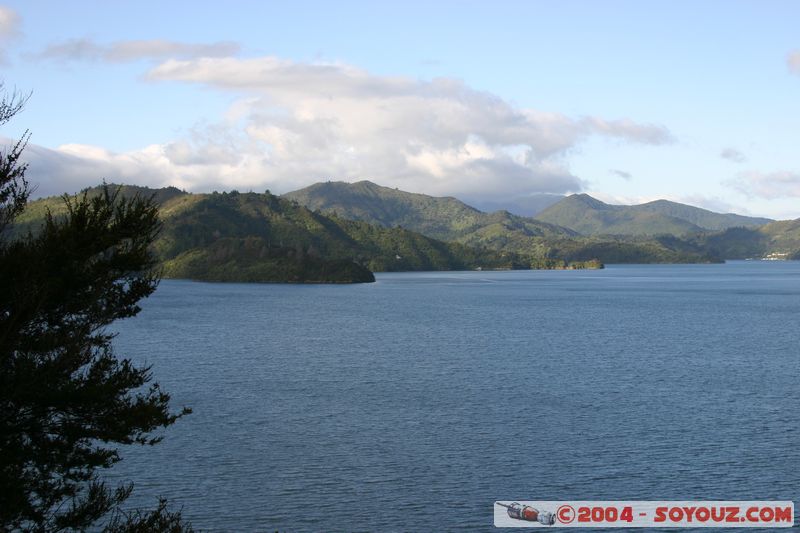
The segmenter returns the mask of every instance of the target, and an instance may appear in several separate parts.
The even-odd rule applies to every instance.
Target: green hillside
[[[509,252],[532,257],[535,265],[549,264],[547,260],[586,261],[597,259],[603,263],[662,262],[712,262],[720,259],[694,247],[656,240],[634,239],[624,243],[616,238],[600,238],[580,236],[577,231],[532,218],[514,215],[506,211],[483,213],[454,198],[439,198],[383,187],[367,181],[355,183],[335,182],[320,183],[283,195],[313,209],[358,220],[364,220],[388,227],[401,226],[429,236],[458,242],[473,247]],[[661,217],[640,215],[636,222],[652,224],[640,234],[659,233],[647,230],[663,227]],[[691,224],[675,220],[682,233],[699,229]],[[587,202],[593,201],[605,205],[583,194]]]
[[[313,212],[295,202],[269,194],[237,193],[188,194],[175,189],[154,190],[138,187],[125,187],[120,190],[122,195],[141,194],[159,199],[163,227],[154,247],[164,266],[164,273],[168,277],[221,281],[271,281],[318,282],[373,281],[371,271],[487,269],[529,267],[529,263],[510,253],[472,249],[460,244],[442,242],[402,228],[386,228]],[[36,230],[48,209],[56,216],[64,212],[63,199],[54,197],[31,202],[29,208],[14,227],[14,232]],[[87,194],[98,194],[98,187]]]
[[[693,206],[665,200],[657,200],[652,202],[631,206],[620,206],[629,208],[636,212],[645,213],[656,213],[683,220],[705,230],[717,231],[735,227],[756,227],[764,225],[774,221],[767,218],[745,216],[732,213],[718,213]]]
[[[767,244],[767,253],[787,253],[791,255],[795,258],[800,254],[800,219],[784,221],[775,221],[759,228],[758,231],[765,237]]]
[[[280,197],[269,194],[237,193],[189,194],[174,188],[155,190],[130,186],[121,187],[121,194],[156,195],[164,228],[154,246],[168,277],[226,281],[270,281],[315,282],[370,281],[373,271],[395,271],[524,268],[550,268],[592,266],[594,260],[604,263],[694,263],[717,262],[725,258],[759,258],[775,252],[786,258],[800,257],[800,221],[780,221],[754,227],[733,227],[718,231],[704,230],[695,223],[665,213],[679,215],[706,225],[723,224],[715,213],[671,202],[653,202],[639,206],[611,206],[584,194],[564,198],[554,216],[583,214],[578,230],[601,226],[618,234],[580,235],[574,230],[502,211],[483,213],[455,199],[407,193],[366,182],[352,183],[323,183]],[[65,210],[60,197],[32,201],[12,231],[35,231],[48,209],[57,216]],[[754,220],[736,215],[720,215],[730,223]],[[446,237],[450,242],[433,238],[431,234]],[[313,209],[300,204],[308,201]]]
[[[484,213],[452,197],[438,197],[406,192],[378,185],[368,181],[361,181],[356,183],[336,182],[318,183],[282,196],[287,199],[294,200],[310,209],[337,215],[347,219],[364,221],[386,227],[400,226],[437,239],[478,244],[479,239],[473,234],[491,235],[494,228],[503,228],[502,232],[518,234],[511,238],[529,237],[557,237],[575,235],[572,231],[533,219],[514,215],[506,211],[500,211],[490,214]]]
[[[260,282],[269,281],[319,283],[374,282],[374,276],[370,270],[361,265],[349,260],[326,260],[314,254],[309,254],[301,248],[278,247],[272,246],[261,237],[248,237],[244,238],[221,238],[204,247],[193,248],[163,262],[163,276],[169,278],[195,279],[209,281],[238,282]]]
[[[631,206],[607,204],[586,194],[576,194],[567,197],[539,213],[536,219],[569,228],[583,235],[617,235],[621,236],[667,235],[682,236],[705,231],[716,231],[736,227],[755,227],[768,223],[769,219],[749,217],[733,214],[721,214],[688,205],[662,200]]]
[[[710,252],[729,259],[763,258],[769,256],[786,259],[800,259],[800,219],[785,221],[777,221],[755,228],[731,228],[724,231],[708,234],[695,236],[694,239],[697,244]]]

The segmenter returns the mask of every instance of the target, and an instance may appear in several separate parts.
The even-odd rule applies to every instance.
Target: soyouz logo
[[[730,527],[792,527],[794,523],[794,503],[790,501],[524,501],[496,501],[494,507],[494,526],[499,527],[621,527]]]

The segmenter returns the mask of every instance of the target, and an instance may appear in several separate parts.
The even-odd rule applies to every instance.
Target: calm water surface
[[[158,494],[171,499],[197,527],[212,531],[400,531],[491,530],[494,500],[531,499],[765,499],[800,500],[800,262],[735,262],[722,265],[616,266],[599,271],[467,272],[380,274],[376,284],[346,286],[213,284],[165,280],[138,317],[119,323],[118,353],[152,364],[157,379],[173,396],[174,406],[189,405],[195,411],[167,431],[163,442],[154,448],[127,450],[113,474],[136,482],[134,503],[152,507]]]

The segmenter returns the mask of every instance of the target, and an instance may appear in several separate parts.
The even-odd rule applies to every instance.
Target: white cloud
[[[104,179],[110,182],[132,183],[157,187],[166,186],[173,182],[173,173],[157,166],[157,158],[147,158],[143,156],[159,151],[158,147],[150,147],[142,151],[137,155],[125,155],[115,154],[98,148],[73,145],[52,149],[29,143],[23,153],[22,160],[30,165],[25,176],[35,189],[34,193],[35,197],[58,195],[68,192],[73,193],[83,188],[96,185]],[[0,145],[3,149],[16,141],[0,136]]]
[[[752,171],[740,173],[735,179],[724,183],[750,197],[758,197],[771,200],[800,197],[800,173],[788,171],[780,171],[768,173]]]
[[[590,136],[651,145],[672,142],[671,135],[664,127],[589,116],[574,118],[562,114],[519,108],[495,95],[470,88],[460,80],[446,79],[423,81],[401,77],[377,76],[347,64],[298,63],[269,57],[251,59],[211,58],[166,61],[149,70],[148,79],[181,81],[237,93],[241,96],[216,125],[197,128],[175,141],[125,153],[113,153],[98,147],[74,144],[52,150],[31,146],[26,154],[31,163],[29,175],[42,183],[39,194],[61,193],[97,183],[102,179],[155,186],[172,185],[198,192],[224,189],[289,191],[323,179],[369,180],[410,191],[488,200],[522,197],[537,193],[563,193],[583,190],[585,183],[569,171],[569,154]],[[152,57],[171,46],[123,48],[117,45],[103,48],[90,43],[84,50],[80,46],[65,55],[98,59]]]
[[[428,82],[398,76],[377,76],[353,66],[339,63],[299,63],[271,57],[244,59],[229,58],[165,61],[146,74],[150,80],[181,81],[243,94],[243,99],[236,103],[218,131],[230,130],[223,150],[218,147],[213,136],[200,143],[189,141],[174,144],[167,154],[175,165],[202,159],[205,164],[237,157],[250,171],[260,167],[261,183],[274,190],[287,190],[325,178],[348,179],[372,179],[384,184],[431,194],[448,194],[502,196],[540,192],[560,193],[581,190],[584,183],[568,170],[567,153],[585,139],[595,135],[643,144],[664,144],[673,140],[664,127],[596,117],[571,118],[561,114],[516,107],[495,95],[470,88],[460,80],[439,78]]]
[[[743,163],[747,161],[747,157],[743,153],[737,149],[731,147],[723,149],[720,153],[720,157],[727,160],[737,163]]]
[[[116,63],[130,62],[143,59],[150,60],[163,60],[169,58],[221,57],[234,55],[240,52],[240,45],[234,42],[226,41],[211,43],[185,43],[158,39],[150,40],[135,40],[119,41],[109,44],[99,44],[90,39],[84,38],[69,40],[48,45],[43,51],[35,56],[42,59],[74,61],[102,61]]]
[[[800,50],[796,50],[789,53],[787,57],[787,67],[791,73],[800,75]]]

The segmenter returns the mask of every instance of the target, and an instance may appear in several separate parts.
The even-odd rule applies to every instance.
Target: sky
[[[103,181],[160,187],[170,185],[193,192],[231,190],[282,193],[326,180],[367,180],[402,190],[455,197],[476,205],[514,203],[542,193],[563,194],[586,192],[607,202],[630,204],[665,198],[715,210],[784,219],[800,217],[800,32],[800,1],[626,1],[248,2],[43,2],[0,2],[0,78],[6,92],[32,93],[23,111],[0,128],[0,144],[7,146],[29,130],[33,134],[24,154],[38,196],[75,192]]]

